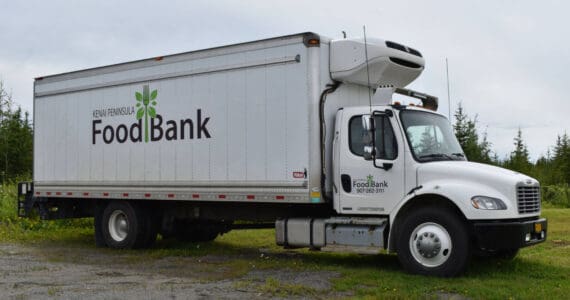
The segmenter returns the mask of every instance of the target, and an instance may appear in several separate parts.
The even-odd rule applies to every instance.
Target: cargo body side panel
[[[54,76],[36,82],[35,109],[35,143],[34,172],[35,191],[39,196],[78,197],[142,198],[187,200],[245,201],[250,200],[268,202],[278,201],[302,203],[311,202],[308,184],[311,176],[320,176],[320,170],[311,170],[309,159],[309,124],[311,103],[317,101],[309,88],[317,78],[309,78],[308,51],[301,38],[294,40],[243,46],[196,55],[173,56],[162,61],[129,64]]]

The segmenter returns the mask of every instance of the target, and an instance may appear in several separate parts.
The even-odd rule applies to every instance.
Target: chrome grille
[[[517,196],[518,212],[521,214],[534,213],[539,212],[541,207],[540,202],[540,186],[517,186]]]

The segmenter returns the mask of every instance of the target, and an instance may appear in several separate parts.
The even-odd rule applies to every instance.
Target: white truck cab
[[[452,126],[446,118],[430,109],[396,104],[343,108],[337,112],[334,136],[334,210],[341,215],[361,216],[382,215],[388,218],[389,234],[387,248],[398,252],[401,262],[410,271],[425,274],[452,275],[464,269],[472,251],[505,256],[514,256],[521,247],[544,241],[546,236],[546,220],[538,218],[540,214],[540,187],[536,180],[520,173],[484,164],[468,162],[453,132]]]

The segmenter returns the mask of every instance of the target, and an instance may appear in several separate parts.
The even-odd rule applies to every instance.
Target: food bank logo
[[[157,89],[150,91],[149,85],[143,85],[142,92],[135,92],[136,105],[130,106],[97,109],[93,110],[92,133],[92,145],[101,144],[101,141],[105,144],[130,142],[135,143],[139,143],[143,142],[143,135],[145,143],[164,140],[169,141],[173,141],[177,140],[211,138],[210,132],[207,127],[210,117],[203,118],[201,109],[196,109],[196,118],[185,118],[177,120],[165,120],[162,115],[158,114],[156,107],[158,103],[157,99],[158,93]],[[127,116],[134,115],[136,122],[129,124],[107,125],[103,124],[105,120],[120,116]]]
[[[370,174],[364,178],[360,179],[353,179],[352,185],[356,193],[383,193],[387,189],[389,184],[386,180],[378,181],[375,180],[373,175]]]
[[[143,85],[143,93],[137,92],[135,94],[136,102],[137,100],[136,106],[138,109],[136,115],[136,119],[140,120],[144,117],[144,128],[145,142],[149,142],[149,123],[149,117],[154,118],[157,116],[155,107],[157,104],[156,98],[158,93],[156,89],[149,94],[149,85]]]

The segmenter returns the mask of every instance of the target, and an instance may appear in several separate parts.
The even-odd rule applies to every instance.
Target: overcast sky
[[[565,88],[569,86],[570,54],[570,4],[566,1],[478,1],[470,5],[465,1],[270,1],[266,0],[254,1],[103,1],[26,1],[0,0],[0,78],[11,93],[15,101],[28,111],[32,111],[32,89],[34,77],[235,43],[312,30],[327,37],[340,38],[343,30],[351,37],[362,36],[362,26],[366,25],[368,35],[400,42],[420,50],[426,59],[426,70],[411,87],[440,97],[440,112],[448,114],[445,66],[445,57],[449,60],[452,113],[460,101],[470,116],[478,116],[480,132],[486,131],[495,151],[503,158],[513,149],[512,140],[519,126],[533,158],[543,155],[555,142],[556,136],[570,130],[570,103]]]

